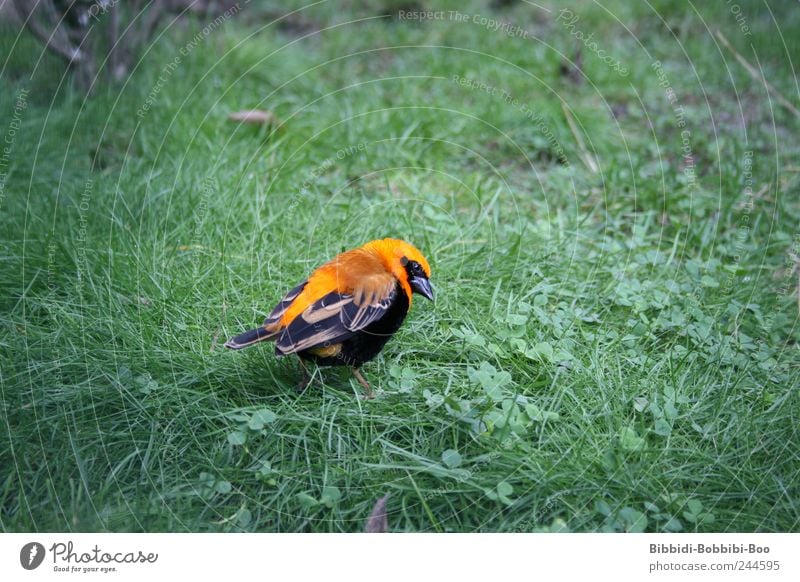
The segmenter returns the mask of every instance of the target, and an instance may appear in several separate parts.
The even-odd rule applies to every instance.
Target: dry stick
[[[771,84],[766,79],[763,75],[740,54],[736,51],[722,32],[717,29],[716,35],[726,48],[732,52],[735,57],[756,81],[761,82],[767,88],[768,92],[772,93],[781,104],[792,112],[795,116],[800,118],[800,111]]]
[[[31,9],[31,14],[39,7],[50,30],[52,30],[54,35],[59,35],[66,42],[71,41],[70,33],[71,27],[66,24],[67,13],[72,7],[68,7],[61,11],[57,11],[54,5],[55,0],[41,0],[36,3],[36,7]]]
[[[594,158],[588,150],[571,113],[564,102],[562,100],[561,105],[569,126],[581,151],[581,158],[591,172],[597,173],[599,168]]]
[[[107,29],[109,48],[109,53],[107,56],[112,78],[119,81],[118,73],[119,51],[118,43],[119,41],[119,8],[116,2],[110,6],[110,21]]]
[[[49,49],[66,60],[70,63],[80,61],[84,56],[82,52],[77,48],[72,46],[67,39],[65,39],[63,33],[57,25],[52,32],[47,31],[43,25],[38,21],[34,13],[35,7],[30,5],[22,0],[14,0],[14,5],[18,12],[25,26]]]
[[[149,39],[149,34],[155,27],[161,13],[162,5],[159,0],[153,0],[148,6],[143,6],[144,0],[132,0],[130,14],[132,19],[126,32],[121,39],[119,62],[127,71],[133,66],[132,59],[137,53],[137,49],[142,46]]]
[[[148,39],[152,37],[154,31],[161,19],[161,16],[164,11],[164,2],[161,0],[153,0],[149,7],[146,17],[142,22],[139,33],[135,38],[136,45],[139,46],[143,45]],[[188,10],[188,6],[181,14],[182,15]]]

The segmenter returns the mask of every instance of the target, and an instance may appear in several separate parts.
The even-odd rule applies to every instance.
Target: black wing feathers
[[[262,327],[250,330],[229,339],[224,345],[225,347],[236,350],[244,348],[264,340],[270,339],[274,336],[274,332],[269,332]]]
[[[313,304],[291,322],[283,331],[276,343],[276,351],[282,354],[293,353],[317,347],[330,345],[342,342],[381,318],[387,311],[397,296],[397,287],[384,297],[362,305],[357,305],[352,294],[329,293]]]
[[[302,291],[305,287],[308,281],[305,281],[288,292],[284,297],[267,317],[262,326],[267,329],[272,326],[279,323],[279,321],[295,299]]]
[[[303,282],[289,292],[273,310],[269,315],[261,327],[242,333],[228,340],[224,345],[231,349],[241,349],[262,341],[273,339],[280,332],[279,327],[279,321],[290,305],[303,289],[307,282]]]

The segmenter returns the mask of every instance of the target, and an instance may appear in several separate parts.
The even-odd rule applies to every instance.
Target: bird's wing
[[[373,281],[364,288],[359,288],[350,293],[330,292],[309,306],[289,323],[282,332],[276,343],[276,348],[280,353],[287,354],[302,351],[316,347],[341,343],[383,316],[396,298],[398,291],[396,282],[391,275],[385,274],[380,281]]]
[[[297,286],[288,292],[268,316],[263,323],[263,327],[269,331],[279,331],[281,319],[294,301],[303,290],[306,287],[307,281]]]

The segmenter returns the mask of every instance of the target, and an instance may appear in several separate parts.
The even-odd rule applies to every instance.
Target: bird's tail
[[[264,327],[261,327],[244,332],[230,339],[223,345],[228,348],[238,350],[252,345],[261,341],[274,339],[278,334],[274,331],[267,331]]]

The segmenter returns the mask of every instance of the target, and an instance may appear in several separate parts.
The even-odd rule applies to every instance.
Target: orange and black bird
[[[245,332],[230,339],[224,346],[233,349],[240,349],[265,340],[274,341],[277,357],[294,353],[299,356],[303,375],[299,389],[304,389],[309,381],[304,361],[309,360],[323,366],[349,366],[370,399],[373,395],[369,385],[358,368],[375,357],[402,324],[411,306],[414,291],[433,301],[429,264],[419,250],[409,243],[401,240],[387,238],[372,241],[358,248],[344,252],[314,271],[307,280],[288,292],[268,316],[261,327]]]

